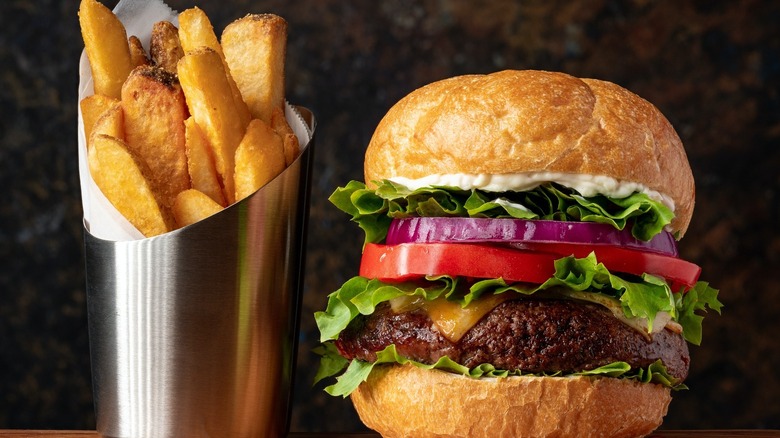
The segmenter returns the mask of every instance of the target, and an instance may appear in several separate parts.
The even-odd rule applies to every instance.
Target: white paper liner
[[[132,225],[108,200],[97,186],[89,173],[86,148],[86,139],[80,105],[78,105],[78,149],[80,182],[85,226],[90,233],[99,238],[112,241],[123,241],[143,239],[143,234]],[[160,0],[122,0],[114,7],[114,12],[125,27],[128,36],[136,35],[148,51],[152,26],[156,21],[166,20],[178,26],[178,14]],[[302,149],[308,144],[313,133],[293,106],[286,102],[285,111],[288,122],[297,136]],[[94,93],[90,66],[85,52],[82,51],[79,64],[79,76],[78,101]]]

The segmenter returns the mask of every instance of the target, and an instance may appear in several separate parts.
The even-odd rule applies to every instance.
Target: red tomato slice
[[[681,285],[687,288],[693,287],[700,276],[701,268],[697,265],[676,257],[622,247],[597,245],[592,246],[564,243],[524,243],[517,246],[518,249],[544,252],[556,254],[562,256],[568,256],[572,255],[578,258],[586,257],[589,253],[594,252],[598,261],[603,264],[611,271],[640,275],[644,273],[652,274],[667,279],[675,292]]]
[[[367,278],[401,281],[427,276],[446,275],[479,278],[502,278],[509,281],[541,284],[555,274],[554,261],[559,257],[553,254],[522,251],[510,248],[491,245],[436,243],[421,244],[411,243],[392,245],[369,244],[365,244],[360,269],[360,275]]]
[[[400,281],[428,276],[445,275],[478,278],[502,278],[507,281],[541,284],[554,274],[554,261],[562,257],[573,255],[579,259],[595,251],[597,260],[613,272],[622,272],[637,275],[648,273],[667,279],[674,291],[681,286],[692,287],[698,279],[701,269],[695,264],[673,257],[616,247],[600,247],[571,244],[549,244],[523,245],[523,249],[484,244],[435,243],[407,243],[395,245],[365,244],[359,275],[369,278]]]

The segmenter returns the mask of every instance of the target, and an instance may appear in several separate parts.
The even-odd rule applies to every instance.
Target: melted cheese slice
[[[650,341],[651,335],[659,332],[668,327],[672,331],[678,333],[682,332],[682,327],[677,323],[672,320],[672,316],[667,312],[658,312],[655,317],[652,324],[652,331],[648,331],[648,319],[643,317],[630,318],[626,317],[619,301],[615,299],[601,294],[568,290],[561,293],[574,299],[585,301],[601,305],[609,310],[615,318],[644,335]]]
[[[457,342],[476,324],[488,313],[500,304],[517,296],[511,293],[503,293],[501,294],[490,294],[472,302],[464,309],[460,304],[448,300],[444,298],[428,301],[421,298],[411,298],[404,296],[396,298],[390,301],[391,309],[397,313],[420,309],[424,310],[440,333],[451,342]]]

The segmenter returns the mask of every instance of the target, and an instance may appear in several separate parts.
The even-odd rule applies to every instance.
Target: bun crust
[[[519,377],[474,379],[437,370],[423,370],[410,365],[393,365],[374,368],[367,381],[351,394],[352,401],[362,421],[385,437],[566,437],[634,437],[647,435],[660,425],[671,400],[670,390],[659,385],[639,383],[627,380],[591,377]]]
[[[638,183],[670,197],[675,203],[675,218],[670,226],[682,235],[688,227],[693,210],[695,194],[693,176],[681,141],[673,127],[654,105],[616,84],[592,79],[579,79],[563,73],[527,70],[508,70],[486,75],[470,75],[454,77],[429,84],[412,92],[393,106],[379,124],[366,150],[364,171],[366,183],[394,177],[418,178],[436,174],[496,174],[538,172],[550,172],[609,176],[619,181]]]

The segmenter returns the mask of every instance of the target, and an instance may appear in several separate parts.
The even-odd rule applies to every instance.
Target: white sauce
[[[544,183],[552,182],[574,189],[586,197],[594,196],[600,194],[615,198],[622,198],[630,195],[634,192],[644,193],[653,200],[661,202],[673,211],[675,210],[675,203],[669,196],[650,189],[640,183],[625,181],[620,181],[608,176],[602,175],[571,174],[552,172],[526,172],[528,173],[504,174],[447,174],[431,175],[417,179],[411,179],[403,177],[388,178],[393,182],[403,185],[413,190],[424,187],[433,186],[444,186],[457,187],[465,190],[478,189],[490,192],[519,191],[530,190]]]

